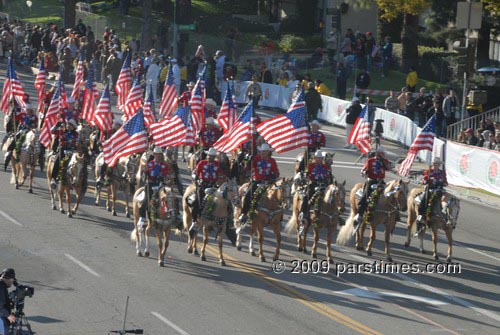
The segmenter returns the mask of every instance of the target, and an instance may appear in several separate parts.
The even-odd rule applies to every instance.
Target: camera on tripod
[[[376,120],[375,121],[375,128],[374,130],[376,142],[377,145],[380,145],[380,141],[381,135],[384,131],[382,123],[385,121],[382,119],[378,119]]]
[[[20,285],[16,282],[14,282],[14,286],[16,286],[16,289],[10,292],[9,296],[15,308],[15,315],[21,314],[23,310],[24,306],[24,301],[26,297],[32,297],[34,294],[34,287],[33,287],[26,285]]]

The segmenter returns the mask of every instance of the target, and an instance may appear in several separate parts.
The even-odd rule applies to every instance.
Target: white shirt
[[[221,78],[223,77],[223,73],[225,60],[225,56],[224,55],[220,57],[216,60],[216,76],[217,78]]]
[[[180,68],[177,63],[174,63],[172,71],[173,71],[174,81],[176,85],[179,89],[180,86],[181,78],[181,73]]]
[[[152,63],[149,67],[146,76],[146,80],[149,82],[157,82],[159,78],[160,72],[160,68],[156,63]]]

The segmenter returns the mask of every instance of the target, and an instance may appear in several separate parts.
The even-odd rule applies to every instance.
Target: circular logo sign
[[[488,180],[490,184],[495,185],[497,184],[499,177],[499,165],[498,161],[493,158],[492,158],[488,164],[487,165],[487,180]]]
[[[394,131],[394,130],[396,126],[396,122],[394,117],[391,117],[390,126],[390,130],[393,131]]]
[[[465,176],[469,174],[470,170],[470,166],[469,157],[467,154],[463,154],[460,159],[459,162],[459,170],[461,174]]]
[[[265,99],[268,99],[270,95],[270,91],[269,88],[266,88],[264,95]]]
[[[342,110],[342,109],[341,105],[339,103],[337,110],[338,117],[339,115],[340,117],[343,111]]]

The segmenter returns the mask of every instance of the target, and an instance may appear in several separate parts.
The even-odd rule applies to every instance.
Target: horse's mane
[[[327,202],[330,197],[331,197],[334,192],[338,191],[338,186],[334,184],[331,184],[326,190],[324,197],[324,201]]]
[[[395,184],[399,181],[397,180],[393,180],[389,182],[386,187],[384,191],[384,195],[385,194],[393,190],[395,186]]]

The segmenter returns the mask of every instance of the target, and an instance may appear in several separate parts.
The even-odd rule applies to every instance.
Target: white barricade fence
[[[264,107],[280,108],[284,110],[287,110],[291,103],[292,96],[294,89],[272,84],[258,83],[261,87],[262,91],[262,97],[258,105]],[[234,82],[234,94],[236,98],[237,103],[246,103],[249,101],[245,95],[247,88],[250,85],[251,81],[245,81],[243,82]],[[223,100],[224,99],[226,91],[225,87],[221,95]]]
[[[323,110],[322,113],[318,113],[318,118],[333,124],[345,127],[346,125],[346,111],[348,107],[352,104],[348,101],[343,100],[327,96],[322,95]]]
[[[446,169],[448,181],[451,184],[464,187],[475,188],[479,188],[500,196],[500,152],[456,143],[448,141],[446,147]]]

